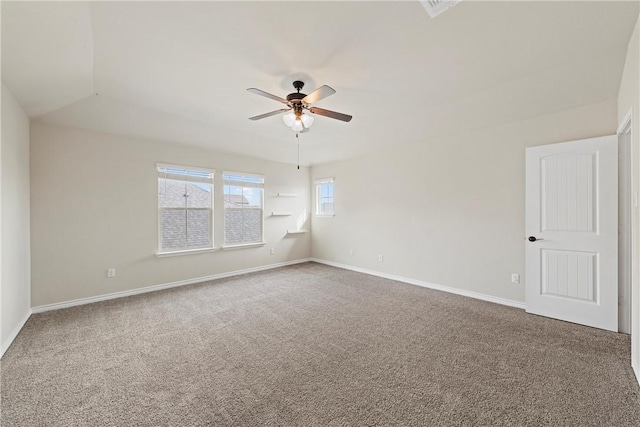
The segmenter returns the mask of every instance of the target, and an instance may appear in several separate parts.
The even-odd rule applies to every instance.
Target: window
[[[224,186],[225,237],[225,246],[232,246],[256,244],[263,243],[263,198],[264,176],[230,172],[224,172],[223,176]]]
[[[213,248],[212,223],[212,213],[213,171],[169,165],[158,165],[158,185],[159,233],[159,253],[177,252],[201,249],[209,249]]]
[[[321,216],[334,216],[334,182],[333,178],[319,179],[315,181],[316,191],[316,215]]]

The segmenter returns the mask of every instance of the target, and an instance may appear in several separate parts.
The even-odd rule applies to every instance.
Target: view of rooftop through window
[[[209,248],[213,247],[212,232],[212,212],[213,172],[199,171],[169,167],[158,167],[159,218],[160,224],[159,248],[161,252],[172,252],[177,251]]]
[[[264,177],[226,172],[223,175],[224,187],[225,231],[225,245],[236,245],[256,243],[261,243],[263,239],[263,193]]]

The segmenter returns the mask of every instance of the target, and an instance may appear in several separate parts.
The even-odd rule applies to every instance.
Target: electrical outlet
[[[520,275],[517,273],[512,273],[511,276],[511,282],[514,284],[519,284],[520,282]]]
[[[275,254],[275,250],[274,248],[270,248],[270,255],[274,255]]]
[[[378,260],[379,262],[383,262],[384,260],[384,256],[382,255],[378,255]]]
[[[349,251],[349,255],[352,256],[354,255],[354,249],[350,249]]]
[[[116,269],[114,268],[109,268],[107,271],[107,278],[114,278],[116,275]]]

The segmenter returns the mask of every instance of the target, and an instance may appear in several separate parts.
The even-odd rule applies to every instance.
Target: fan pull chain
[[[298,163],[297,168],[299,171],[300,167],[299,162],[300,156],[300,152],[299,137],[299,133],[296,133],[297,146],[298,158]]]

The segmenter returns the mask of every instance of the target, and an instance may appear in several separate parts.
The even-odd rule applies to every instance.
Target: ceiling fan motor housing
[[[297,93],[292,93],[288,95],[286,99],[290,102],[297,103],[299,103],[295,101],[301,100],[307,95],[303,93],[300,93],[300,91],[304,86],[304,82],[300,81],[294,81],[293,84],[294,87],[297,91]]]
[[[297,92],[299,93],[292,93],[288,95],[287,96],[287,101],[294,102],[298,101],[301,102],[301,101],[306,95],[307,94]]]

